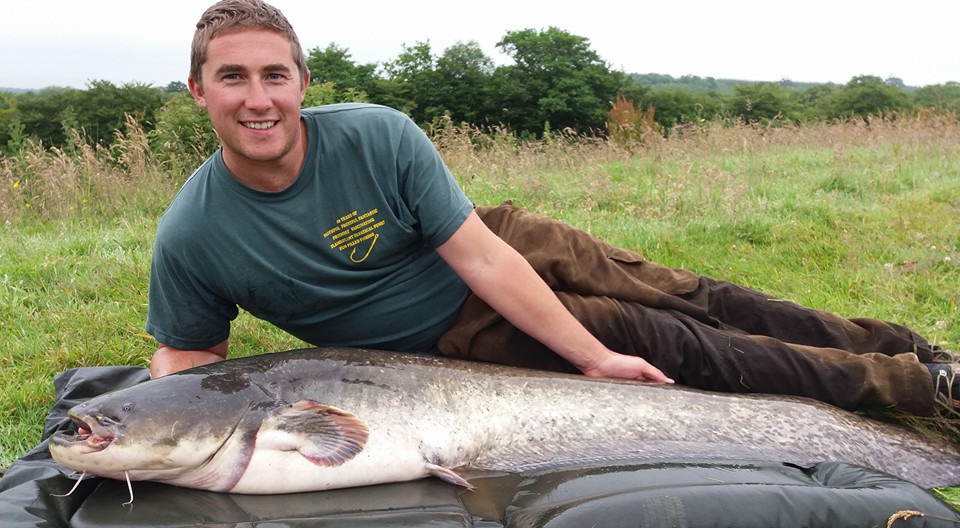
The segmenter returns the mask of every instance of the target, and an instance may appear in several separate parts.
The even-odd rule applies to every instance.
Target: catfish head
[[[339,466],[363,451],[368,435],[366,424],[351,413],[310,400],[287,402],[251,383],[225,384],[223,378],[213,379],[212,375],[185,371],[96,397],[74,407],[67,413],[77,429],[53,434],[48,448],[57,463],[76,471],[114,479],[149,480],[215,491],[231,491],[244,475],[256,450],[270,449],[294,452],[299,459],[320,467]]]

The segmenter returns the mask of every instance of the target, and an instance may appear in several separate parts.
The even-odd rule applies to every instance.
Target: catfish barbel
[[[716,393],[675,386],[606,380],[434,357],[356,349],[320,348],[250,356],[198,367],[99,396],[74,407],[69,414],[78,427],[77,433],[58,433],[51,437],[50,452],[57,463],[74,470],[117,479],[146,480],[221,492],[272,494],[320,490],[412,480],[433,475],[460,486],[470,485],[456,471],[467,468],[514,472],[569,463],[636,460],[699,459],[773,461],[808,466],[825,461],[844,462],[878,469],[927,488],[960,484],[960,450],[958,446],[903,427],[868,419],[817,401],[793,397]]]

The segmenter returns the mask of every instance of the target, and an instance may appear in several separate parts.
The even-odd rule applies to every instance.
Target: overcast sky
[[[403,0],[385,1],[273,0],[293,24],[306,51],[333,43],[348,49],[357,64],[392,60],[408,45],[429,41],[436,56],[455,42],[475,41],[499,64],[508,62],[495,45],[509,31],[555,27],[589,39],[592,49],[613,68],[632,73],[658,73],[761,81],[846,82],[858,74],[897,78],[914,87],[960,80],[960,0],[633,0],[616,2],[556,0],[544,1],[508,0]],[[4,3],[0,26],[0,88],[39,88],[52,85],[84,88],[90,80],[107,80],[118,84],[137,82],[163,87],[172,81],[186,81],[190,42],[195,22],[210,2],[199,0],[28,0]]]

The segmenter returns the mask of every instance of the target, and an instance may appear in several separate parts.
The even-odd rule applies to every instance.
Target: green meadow
[[[452,127],[434,132],[433,139],[466,192],[479,205],[511,200],[524,208],[566,221],[614,244],[638,251],[653,261],[749,286],[792,301],[854,317],[877,317],[905,324],[947,348],[960,349],[960,121],[956,117],[921,116],[772,127],[712,122],[636,142],[616,142],[561,132],[534,142],[524,142],[505,132]],[[0,467],[6,467],[39,442],[45,417],[54,401],[52,376],[71,367],[102,365],[147,365],[156,344],[143,330],[150,254],[156,222],[188,174],[186,169],[157,162],[140,130],[133,126],[109,150],[90,147],[80,141],[71,149],[48,149],[28,143],[13,156],[0,158]],[[305,344],[243,313],[232,331],[231,354],[236,356],[301,347]],[[960,487],[939,491],[955,504],[960,503]],[[911,425],[926,429],[932,424],[915,421]]]

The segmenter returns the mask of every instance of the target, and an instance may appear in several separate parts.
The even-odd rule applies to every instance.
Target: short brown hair
[[[301,79],[309,72],[304,54],[298,38],[292,26],[280,10],[260,0],[221,0],[207,9],[203,14],[197,24],[191,47],[190,77],[202,85],[201,68],[207,58],[207,48],[210,41],[218,32],[234,29],[266,29],[278,32],[290,42],[294,61],[297,65]]]

